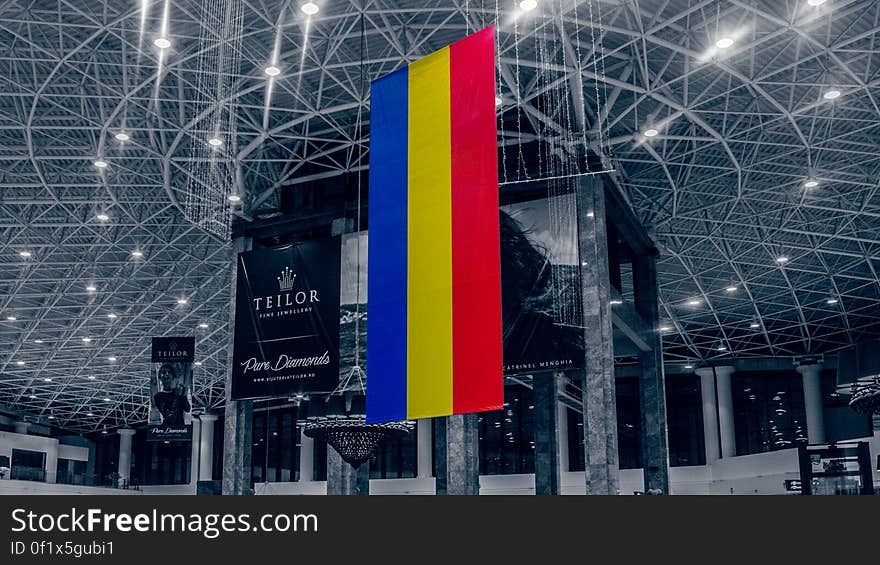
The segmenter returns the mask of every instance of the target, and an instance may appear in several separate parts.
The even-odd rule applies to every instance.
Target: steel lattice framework
[[[628,199],[658,241],[666,361],[704,361],[726,356],[784,356],[833,351],[880,331],[880,106],[879,1],[829,0],[817,8],[802,0],[540,0],[537,9],[518,17],[538,18],[528,28],[554,39],[560,58],[553,66],[570,86],[576,121],[559,125],[534,105],[547,82],[535,79],[545,69],[503,25],[498,36],[502,114],[520,112],[525,127],[503,119],[499,134],[507,145],[526,144],[564,126],[578,128],[611,159]],[[4,0],[0,8],[0,404],[47,422],[82,432],[146,420],[150,335],[197,334],[196,402],[210,408],[223,404],[231,245],[191,224],[183,213],[195,142],[203,144],[210,130],[194,70],[201,51],[200,0],[170,1],[167,35],[172,42],[161,60],[153,42],[160,32],[163,1]],[[324,0],[310,19],[300,11],[300,1],[245,0],[240,72],[228,79],[237,107],[236,135],[222,149],[245,201],[235,213],[244,221],[276,210],[281,187],[362,169],[368,127],[358,128],[358,115],[369,115],[362,81],[378,77],[493,21],[498,9],[504,22],[518,16],[518,0]],[[572,63],[573,44],[590,47],[587,9],[596,15],[600,65]],[[279,75],[269,80],[263,72],[277,44]],[[721,52],[713,45],[724,34],[736,41]],[[834,87],[842,95],[833,101],[822,96]],[[120,143],[114,136],[123,130],[131,139]]]

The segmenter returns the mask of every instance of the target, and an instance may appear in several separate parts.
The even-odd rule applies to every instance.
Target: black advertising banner
[[[500,226],[504,374],[510,375],[540,371],[578,369],[583,368],[583,318],[580,297],[577,232],[574,195],[570,194],[502,206]]]
[[[151,408],[149,418],[148,441],[189,441],[191,437],[192,383],[192,366],[194,359],[195,337],[154,337],[152,341],[151,396]]]
[[[304,242],[281,249],[261,249],[238,254],[238,267],[233,363],[232,399],[276,397],[302,392],[329,392],[335,388],[339,379],[340,265],[340,239],[335,237]]]

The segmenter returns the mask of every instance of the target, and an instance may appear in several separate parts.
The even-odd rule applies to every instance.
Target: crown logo
[[[277,277],[278,282],[280,291],[286,291],[292,289],[296,276],[289,267],[285,267],[281,272],[281,276]]]

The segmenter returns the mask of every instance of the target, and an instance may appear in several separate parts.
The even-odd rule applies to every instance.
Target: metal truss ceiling
[[[873,0],[830,0],[815,8],[803,0],[539,0],[537,9],[521,17],[544,19],[545,34],[577,4],[579,14],[602,13],[602,77],[590,66],[564,68],[573,84],[583,84],[586,109],[581,126],[594,140],[600,122],[607,133],[607,147],[632,205],[652,231],[663,253],[659,264],[666,361],[704,361],[727,356],[782,356],[833,351],[880,330],[880,197],[878,193],[880,64],[877,49],[880,3]],[[181,212],[190,155],[179,148],[204,141],[210,128],[190,101],[201,98],[193,72],[200,52],[200,1],[171,1],[166,55],[157,88],[158,51],[152,44],[159,30],[162,1],[6,0],[0,10],[0,404],[68,429],[85,431],[145,420],[150,335],[197,334],[196,399],[201,406],[222,405],[231,246],[191,225]],[[246,0],[241,72],[233,79],[238,107],[237,136],[227,145],[245,201],[239,215],[248,219],[276,209],[280,187],[363,168],[356,124],[359,108],[366,116],[360,81],[362,32],[368,80],[384,74],[494,20],[495,1],[324,0],[307,27],[298,1]],[[509,29],[501,28],[501,59],[505,113],[517,101],[537,132],[543,124],[531,105],[541,81],[509,81],[518,60]],[[269,97],[264,72],[278,35],[281,67]],[[735,44],[713,57],[706,56],[722,34],[734,36]],[[505,22],[516,14],[518,1],[497,0]],[[559,41],[590,41],[584,19],[579,37],[559,37]],[[523,130],[499,132],[515,144]],[[842,93],[835,101],[822,96],[832,87]],[[113,137],[123,128],[132,138],[123,143]],[[604,104],[594,104],[597,81]],[[110,164],[103,170],[92,165],[97,158]],[[142,4],[149,8],[141,33]],[[805,190],[807,178],[819,184]]]

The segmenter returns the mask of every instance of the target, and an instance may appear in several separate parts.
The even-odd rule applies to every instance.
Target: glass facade
[[[146,430],[139,430],[132,439],[132,467],[130,481],[130,486],[135,487],[141,485],[173,485],[188,484],[190,481],[192,446],[189,441],[179,442],[147,441],[147,435]]]
[[[479,427],[479,443],[480,475],[496,475],[530,473],[534,473],[534,395],[532,389],[518,384],[504,386],[504,407],[500,410],[480,413],[478,417]]]
[[[252,439],[253,443],[252,456],[252,479],[255,484],[267,482],[291,482],[299,480],[300,431],[297,426],[298,406],[286,406],[274,409],[254,410]]]
[[[705,465],[706,460],[703,421],[700,377],[694,373],[667,375],[665,381],[668,446],[670,466],[682,466]]]
[[[56,482],[60,484],[86,485],[86,477],[87,461],[73,460],[58,458],[57,463]]]
[[[785,372],[764,373],[754,372],[736,372],[732,377],[732,383],[737,455],[744,455],[792,448],[807,441],[807,431],[802,383],[802,379],[797,372]]]
[[[640,418],[638,378],[618,378],[615,380],[617,401],[618,447],[620,469],[640,468],[641,456]],[[580,472],[585,470],[584,437],[583,417],[581,413],[569,408],[567,412],[568,416],[568,437],[569,471]]]

